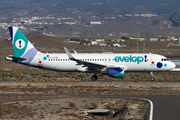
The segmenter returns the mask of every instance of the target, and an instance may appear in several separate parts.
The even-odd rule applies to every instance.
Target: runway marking
[[[131,97],[129,98],[132,98],[141,99],[149,102],[150,106],[150,107],[149,120],[153,120],[153,102],[151,100],[144,98]]]
[[[148,101],[150,104],[150,109],[149,120],[153,120],[153,104],[151,100],[143,98],[138,98],[140,99]]]

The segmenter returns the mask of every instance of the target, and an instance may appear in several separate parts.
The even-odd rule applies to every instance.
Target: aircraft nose
[[[171,61],[170,68],[173,69],[176,67],[176,64],[172,62]]]

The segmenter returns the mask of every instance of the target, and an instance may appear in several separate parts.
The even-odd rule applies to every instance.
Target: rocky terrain
[[[114,120],[122,118],[127,119],[134,119],[143,120],[145,117],[145,113],[149,104],[145,101],[140,99],[135,98],[121,97],[116,97],[123,95],[180,95],[180,84],[177,82],[35,82],[1,82],[0,87],[0,113],[2,119],[29,119],[27,120],[36,119],[73,119],[77,120],[82,119],[96,119],[100,120],[109,119],[114,119]],[[106,115],[96,115],[96,116],[89,114],[87,116],[82,113],[85,111],[94,109],[99,108],[99,101],[100,103],[100,109],[107,109],[116,113],[114,114],[110,113]]]

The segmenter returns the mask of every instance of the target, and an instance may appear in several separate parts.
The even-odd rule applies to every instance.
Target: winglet
[[[75,60],[75,59],[67,49],[65,46],[64,49],[69,58],[69,59],[74,60]]]
[[[73,48],[74,53],[77,54],[77,53]]]

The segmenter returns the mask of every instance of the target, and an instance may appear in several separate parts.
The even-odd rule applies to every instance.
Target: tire
[[[91,77],[92,82],[93,81],[97,81],[98,77],[95,75]]]

